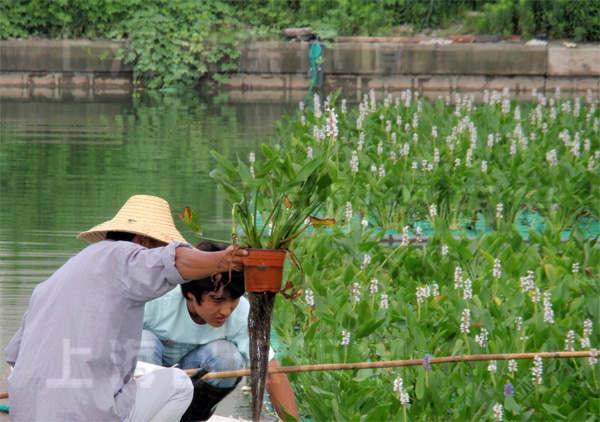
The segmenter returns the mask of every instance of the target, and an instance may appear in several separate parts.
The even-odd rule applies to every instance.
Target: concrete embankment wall
[[[362,93],[372,88],[394,92],[408,89],[437,92],[500,90],[508,86],[512,92],[549,91],[560,86],[563,91],[579,92],[591,89],[596,92],[600,89],[600,46],[596,44],[583,44],[571,49],[559,42],[532,46],[521,43],[465,43],[437,44],[425,41],[415,43],[399,42],[357,42],[351,38],[323,50],[323,87],[328,90],[342,87],[346,93]],[[81,95],[109,93],[117,94],[132,92],[132,68],[118,58],[120,50],[127,51],[128,43],[116,41],[65,40],[61,41],[38,40],[0,40],[0,96],[20,96],[33,90],[44,90],[56,94],[64,90]],[[311,44],[307,42],[251,42],[244,45],[237,61],[238,69],[221,88],[237,90],[308,90],[307,75],[310,64],[309,53]]]

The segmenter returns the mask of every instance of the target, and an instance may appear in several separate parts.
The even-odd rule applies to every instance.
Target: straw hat
[[[94,243],[105,239],[108,231],[118,231],[144,235],[157,240],[168,243],[176,240],[185,242],[186,241],[176,228],[172,216],[169,205],[164,199],[155,196],[139,195],[135,195],[128,199],[128,200],[113,219],[98,225],[88,231],[80,233],[77,238],[85,240],[91,243]]]

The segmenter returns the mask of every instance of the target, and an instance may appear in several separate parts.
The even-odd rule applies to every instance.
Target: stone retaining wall
[[[600,90],[600,46],[595,44],[580,45],[570,49],[559,43],[552,43],[542,46],[530,46],[520,43],[455,43],[449,44],[393,42],[354,42],[351,38],[323,50],[323,87],[328,90],[341,87],[348,93],[354,91],[358,94],[372,88],[393,92],[408,89],[439,92],[499,90],[507,86],[514,92],[554,90],[558,85],[565,91]],[[119,50],[127,51],[127,42],[76,40],[51,41],[47,40],[0,41],[0,94],[8,95],[32,89],[92,91],[96,93],[124,93],[132,91],[132,69],[119,58]],[[308,90],[307,74],[309,67],[310,42],[252,42],[243,46],[238,62],[238,72],[232,75],[223,88],[238,90]]]

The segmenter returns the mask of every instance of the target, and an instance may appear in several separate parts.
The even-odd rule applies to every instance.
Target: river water
[[[86,246],[86,242],[76,239],[77,234],[111,218],[132,194],[158,195],[170,203],[177,228],[191,244],[198,240],[176,216],[186,206],[192,206],[198,214],[206,236],[227,239],[230,231],[230,210],[220,196],[208,173],[214,168],[210,151],[215,150],[233,159],[237,154],[244,157],[274,136],[273,124],[299,103],[288,96],[247,98],[242,95],[210,95],[167,93],[150,93],[135,97],[47,100],[1,98],[0,117],[0,355],[0,377],[7,368],[2,352],[19,325],[34,287],[47,278],[66,261]],[[246,416],[230,406],[222,410],[216,414]]]

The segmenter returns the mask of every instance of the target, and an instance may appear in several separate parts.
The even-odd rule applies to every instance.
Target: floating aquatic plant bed
[[[301,301],[276,300],[272,323],[285,350],[282,365],[296,366],[326,361],[344,363],[489,353],[526,353],[551,350],[592,351],[598,348],[596,331],[600,320],[600,255],[598,242],[600,159],[598,94],[590,92],[580,98],[563,99],[558,90],[550,96],[533,92],[530,102],[516,103],[507,91],[483,93],[484,103],[476,105],[470,95],[455,95],[428,102],[408,90],[397,97],[367,93],[359,104],[351,108],[337,94],[303,108],[278,125],[276,149],[301,166],[326,148],[326,109],[335,108],[338,135],[331,149],[330,170],[336,174],[324,210],[339,222],[326,235],[297,237],[293,252],[303,259],[305,282]],[[290,374],[303,415],[319,420],[598,420],[600,367],[595,356],[589,360],[464,362],[451,366],[415,366],[402,368]]]
[[[544,218],[539,214],[531,212],[521,214],[514,224],[514,228],[521,234],[525,241],[528,241],[531,229],[538,234],[542,234],[546,228],[546,223]],[[570,237],[574,229],[579,231],[584,235],[590,238],[597,238],[600,234],[600,223],[598,220],[588,216],[583,216],[571,226],[560,233],[561,239],[566,240]],[[469,238],[474,238],[482,234],[488,234],[493,231],[490,225],[486,224],[485,217],[479,213],[473,222],[462,222],[458,224],[461,229],[449,231],[456,237],[463,235]],[[428,238],[434,233],[434,228],[429,220],[415,220],[406,230],[406,236],[408,236],[411,242],[426,243]],[[401,242],[403,234],[397,230],[384,230],[386,237],[386,241],[390,246]],[[263,225],[262,220],[259,216],[257,220],[257,225],[262,228]],[[315,230],[309,227],[306,232],[310,234]],[[372,233],[377,234],[382,230],[376,228]],[[355,224],[360,221],[356,218],[351,221]],[[333,233],[332,229],[325,229],[326,232]]]
[[[240,196],[231,204],[241,204],[256,229],[259,215],[266,224],[252,233],[259,241],[277,227],[279,218],[292,215],[298,220],[309,217],[286,205],[297,203],[297,182],[318,167],[327,172],[327,179],[311,178],[310,187],[326,181],[328,190],[318,197],[321,206],[309,215],[335,217],[336,224],[320,236],[294,234],[293,254],[301,259],[304,278],[301,300],[287,301],[276,295],[271,322],[285,348],[284,366],[308,365],[314,362],[354,363],[477,354],[546,352],[550,350],[591,351],[597,350],[600,315],[600,253],[597,224],[600,219],[600,115],[597,92],[565,100],[558,89],[552,96],[532,91],[531,102],[516,103],[505,90],[485,92],[483,104],[475,104],[471,95],[455,95],[428,102],[409,90],[396,97],[369,92],[351,110],[338,92],[324,100],[315,96],[312,104],[283,119],[276,127],[276,142],[247,158],[239,156],[237,166],[218,158],[225,193],[255,192],[247,187],[260,183],[260,195]],[[406,368],[289,374],[302,414],[316,420],[598,420],[600,367],[595,356],[586,361],[568,359],[539,362],[463,362],[450,366]],[[286,206],[279,214],[261,212],[264,201]],[[389,233],[398,233],[400,242],[389,246]],[[416,240],[428,236],[426,245]]]
[[[395,230],[385,230],[385,238],[381,241],[389,246],[395,246],[400,245],[403,241],[422,245],[427,244],[430,237],[434,235],[434,230],[430,222],[426,221],[416,221],[412,229],[407,230],[405,234],[399,232]],[[563,242],[567,241],[575,230],[579,236],[595,239],[600,235],[600,225],[598,221],[591,218],[583,217],[573,228],[569,228],[560,233],[560,237]],[[520,218],[513,226],[523,238],[524,242],[529,242],[530,230],[539,235],[544,233],[546,226],[544,219],[539,217],[539,215],[527,215]],[[469,228],[471,225],[465,224],[463,229],[458,231],[453,230],[449,232],[456,238],[459,239],[463,236],[470,239],[474,239],[479,236],[489,234],[493,232],[491,228],[485,224],[485,220],[481,216],[475,224],[473,229]],[[376,234],[381,231],[375,229],[372,233]]]

